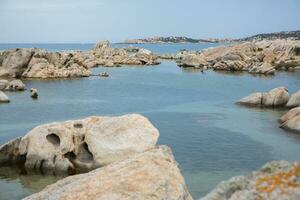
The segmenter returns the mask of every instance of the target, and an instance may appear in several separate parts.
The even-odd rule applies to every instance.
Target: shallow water
[[[92,77],[79,79],[65,80],[33,81],[24,81],[28,88],[34,87],[38,89],[40,95],[38,100],[31,100],[28,91],[15,93],[11,92],[7,93],[12,103],[0,105],[0,145],[11,139],[25,134],[36,125],[56,121],[63,121],[69,119],[76,119],[92,115],[118,115],[130,113],[139,113],[147,116],[160,132],[159,144],[164,144],[171,147],[183,173],[191,193],[196,199],[204,195],[221,181],[236,175],[245,174],[258,168],[268,161],[283,159],[291,161],[300,160],[300,137],[295,134],[289,133],[278,128],[277,119],[287,110],[257,109],[238,106],[234,102],[252,92],[259,91],[266,91],[279,86],[286,86],[291,93],[300,89],[300,72],[291,73],[281,72],[275,76],[267,77],[250,75],[246,73],[238,73],[234,74],[209,71],[203,74],[196,70],[182,69],[176,66],[174,62],[165,61],[159,66],[135,66],[116,68],[95,68],[94,72],[108,71],[111,76],[107,78]],[[34,175],[23,175],[20,171],[7,168],[0,168],[0,199],[18,199],[37,191],[61,177]],[[170,46],[163,47],[154,45],[152,50],[159,52],[169,52]],[[197,45],[197,48],[189,47],[193,49],[200,49],[208,46]],[[177,49],[183,48],[178,44]]]

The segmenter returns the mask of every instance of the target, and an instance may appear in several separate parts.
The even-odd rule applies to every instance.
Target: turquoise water
[[[29,92],[7,92],[12,103],[0,105],[0,144],[4,143],[10,139],[23,135],[37,125],[50,122],[81,118],[92,115],[120,115],[130,113],[139,113],[147,116],[160,132],[159,144],[165,144],[171,147],[178,162],[193,197],[198,198],[204,195],[218,183],[233,176],[247,173],[258,168],[268,161],[283,159],[292,161],[300,160],[300,136],[282,130],[278,128],[277,120],[286,110],[258,109],[252,109],[239,106],[233,103],[252,92],[259,91],[267,91],[275,87],[282,86],[288,87],[291,93],[300,90],[300,72],[290,73],[282,72],[270,77],[250,75],[246,73],[238,73],[234,74],[209,71],[203,74],[197,70],[181,69],[172,61],[163,61],[161,65],[155,66],[130,66],[118,68],[95,68],[94,72],[108,71],[111,76],[107,78],[93,77],[67,80],[25,81],[27,88],[33,87],[38,89],[40,95],[38,100],[32,100],[29,96]],[[41,189],[62,177],[56,177],[37,175],[26,175],[16,169],[0,167],[0,199],[18,199]],[[152,50],[156,52],[170,52],[170,48],[182,49],[182,45],[174,45],[159,46],[151,45]],[[199,45],[195,47],[190,45],[190,49],[200,49],[208,46]]]

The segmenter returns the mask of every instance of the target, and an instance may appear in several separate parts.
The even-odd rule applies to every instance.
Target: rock
[[[25,156],[24,168],[31,169],[46,171],[53,171],[73,173],[77,170],[89,170],[104,166],[116,161],[125,159],[138,153],[140,153],[155,146],[159,135],[158,130],[143,116],[135,114],[116,117],[91,117],[80,120],[76,120],[59,123],[52,123],[39,126],[33,129],[23,137],[20,142],[18,151],[20,156]]]
[[[299,191],[300,181],[299,177],[300,175],[300,163],[296,163],[292,164],[286,161],[275,161],[268,163],[264,166],[258,171],[252,172],[250,175],[231,178],[230,180],[221,183],[213,190],[201,200],[253,200],[258,199],[279,200],[294,200],[299,199],[300,195],[300,189]]]
[[[17,79],[10,81],[7,85],[5,89],[5,90],[14,91],[21,91],[25,90],[25,85],[21,80]]]
[[[22,73],[27,69],[28,63],[29,63],[34,52],[34,49],[12,49],[14,50],[3,51],[0,55],[0,77],[3,76],[12,77],[16,78],[21,77]]]
[[[243,105],[256,106],[261,106],[262,104],[263,93],[252,93],[254,94],[250,94],[250,95],[239,100],[238,103]]]
[[[289,100],[289,95],[288,90],[284,87],[279,87],[274,89],[273,89],[266,93],[255,93],[248,95],[250,96],[245,97],[238,101],[238,103],[242,105],[253,106],[275,107],[285,106]]]
[[[140,49],[140,48],[132,46],[131,46],[124,48],[127,52],[134,53],[138,52]]]
[[[280,124],[281,122],[280,128],[281,128],[298,133],[300,133],[300,107],[295,107],[297,108],[292,109],[281,117],[279,120]]]
[[[289,120],[298,115],[300,115],[300,107],[298,107],[291,109],[291,110],[282,116],[279,120],[280,123],[283,123]]]
[[[176,57],[176,55],[172,54],[162,54],[158,55],[158,58],[168,60],[174,60]]]
[[[99,76],[104,77],[109,77],[108,71],[107,73],[106,71],[101,73],[100,72]]]
[[[288,89],[284,87],[280,87],[273,89],[267,93],[265,93],[263,94],[262,103],[263,106],[272,107],[274,107],[285,106],[289,100],[289,96]]]
[[[4,90],[7,86],[9,82],[10,81],[4,80],[0,80],[0,90]]]
[[[190,54],[186,55],[183,55],[180,59],[176,61],[178,66],[183,67],[190,67],[199,68],[207,65],[208,64],[206,60],[200,57],[199,57],[195,54]]]
[[[85,66],[84,67],[82,62],[78,60],[78,53],[70,52],[48,52],[44,50],[37,49],[34,54],[26,70],[22,75],[23,77],[30,78],[40,78],[44,79],[49,78],[59,78],[82,77],[86,77],[91,75],[91,71]]]
[[[10,101],[10,100],[6,94],[4,92],[0,91],[0,103],[9,103]]]
[[[79,200],[86,200],[90,199],[105,200],[133,199],[152,200],[192,200],[180,171],[170,149],[165,146],[159,146],[159,147],[146,151],[126,160],[113,163],[105,167],[97,169],[89,173],[78,175],[68,177],[49,186],[40,192],[25,198],[25,200],[50,199]]]
[[[19,144],[21,140],[21,137],[20,137],[13,140],[12,140],[5,144],[1,146],[0,147],[0,165],[5,165],[11,163],[11,162],[16,164],[24,162],[24,157],[20,156],[19,155]]]
[[[290,108],[300,106],[300,91],[299,91],[296,93],[292,94],[287,104],[285,105]]]
[[[276,70],[275,67],[268,63],[263,63],[262,65],[253,67],[248,71],[251,73],[261,74],[270,75],[274,74]]]
[[[36,99],[38,98],[38,93],[37,89],[33,88],[30,89],[30,94],[31,98]]]

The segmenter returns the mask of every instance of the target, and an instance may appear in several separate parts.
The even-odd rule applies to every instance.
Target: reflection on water
[[[147,116],[160,131],[159,144],[165,144],[171,147],[183,173],[191,193],[196,199],[204,195],[219,182],[233,176],[247,173],[258,168],[267,161],[284,159],[292,161],[300,160],[300,136],[285,131],[278,128],[277,119],[287,110],[275,109],[246,108],[235,104],[237,100],[253,92],[266,91],[279,86],[286,86],[292,93],[300,89],[300,73],[279,72],[276,76],[271,76],[266,79],[261,76],[254,76],[247,73],[223,73],[212,71],[207,71],[203,74],[197,70],[178,68],[173,61],[165,61],[159,66],[130,66],[118,68],[99,68],[93,70],[95,74],[106,70],[111,76],[106,79],[94,77],[66,80],[53,80],[43,81],[31,80],[25,81],[27,88],[37,88],[39,92],[39,100],[33,101],[30,97],[28,91],[22,92],[7,92],[12,103],[0,105],[0,144],[18,136],[22,136],[35,126],[45,123],[81,118],[92,115],[118,115],[130,113],[139,113]],[[35,175],[26,175],[16,170],[0,167],[0,199],[18,199],[37,191],[62,177]]]
[[[55,182],[58,180],[63,178],[63,176],[44,175],[31,173],[25,173],[22,169],[15,167],[0,167],[0,180],[1,178],[0,185],[1,190],[0,195],[0,199],[3,200],[16,199],[20,199],[31,194],[39,191],[46,187],[46,186]]]

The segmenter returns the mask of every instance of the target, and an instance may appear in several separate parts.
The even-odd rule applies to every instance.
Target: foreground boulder
[[[285,114],[279,119],[280,125],[281,128],[285,129],[298,133],[300,133],[300,107],[297,107],[290,110],[290,111]]]
[[[68,177],[49,186],[40,192],[25,198],[25,200],[50,199],[79,200],[91,200],[95,199],[100,200],[120,200],[125,199],[162,200],[191,200],[192,198],[187,189],[183,176],[182,176],[170,149],[165,146],[159,146],[159,147],[152,149],[125,160],[113,163],[105,167],[97,169],[89,173]]]
[[[231,45],[211,48],[196,52],[192,51],[183,51],[177,54],[176,59],[178,66],[183,67],[196,67],[194,68],[204,67],[215,70],[238,71],[246,71],[252,73],[270,75],[274,74],[276,70],[287,70],[291,71],[297,69],[300,65],[300,40],[264,40],[256,43],[256,41],[239,43]]]
[[[6,94],[4,92],[0,91],[0,103],[6,103],[10,102],[10,100]]]
[[[39,126],[33,129],[20,140],[18,138],[16,143],[12,143],[18,148],[12,148],[7,145],[0,146],[0,157],[4,157],[7,152],[2,149],[12,149],[14,155],[21,157],[25,157],[23,165],[27,169],[41,170],[45,172],[57,171],[62,172],[74,173],[78,170],[88,170],[107,165],[118,160],[122,160],[151,148],[155,147],[159,135],[158,131],[145,117],[135,114],[116,117],[90,117],[80,120],[76,120],[59,123],[52,123]],[[0,164],[7,163],[14,164],[15,159],[11,160],[2,160]]]
[[[296,93],[292,94],[287,104],[285,105],[290,108],[300,106],[300,91],[299,91]]]
[[[274,89],[273,89],[266,93],[255,93],[248,95],[250,96],[245,97],[238,101],[238,103],[242,105],[255,106],[275,107],[285,106],[289,100],[289,96],[288,89],[284,87],[279,87]]]
[[[258,171],[253,172],[247,176],[241,176],[232,178],[228,181],[223,182],[219,184],[216,188],[203,198],[200,200],[254,200],[258,199],[267,200],[296,200],[300,199],[300,163],[292,164],[286,161],[275,161],[269,163],[264,166]]]

